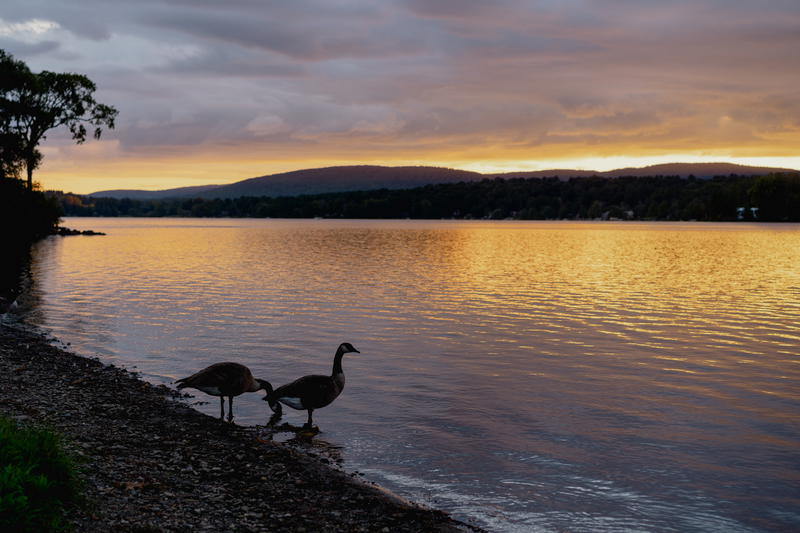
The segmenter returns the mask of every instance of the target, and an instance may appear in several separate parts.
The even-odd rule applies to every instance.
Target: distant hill
[[[656,165],[639,168],[626,168],[604,172],[562,169],[487,174],[446,168],[419,166],[393,167],[363,165],[359,166],[343,166],[301,170],[253,178],[226,185],[211,185],[179,188],[154,191],[132,190],[109,190],[90,193],[92,197],[128,198],[140,200],[168,198],[236,198],[244,196],[265,196],[276,197],[362,190],[389,189],[407,189],[432,184],[456,183],[463,181],[475,181],[487,178],[542,177],[556,176],[562,178],[596,176],[612,177],[631,176],[674,176],[706,178],[735,174],[743,176],[796,171],[791,169],[745,166],[727,163],[674,163]]]
[[[142,190],[127,190],[123,189],[117,190],[109,190],[96,192],[86,195],[93,197],[128,198],[138,200],[146,200],[159,199],[169,197],[194,197],[200,194],[222,187],[221,185],[207,185],[203,186],[194,186],[154,191]]]
[[[558,169],[538,171],[518,171],[492,175],[499,177],[507,178],[520,177],[559,177],[563,178],[596,176],[609,177],[635,176],[640,177],[667,176],[679,176],[683,177],[694,176],[698,178],[709,178],[717,176],[727,176],[733,174],[743,176],[751,175],[755,176],[773,173],[796,173],[798,170],[772,167],[757,167],[740,165],[729,163],[668,163],[636,168],[632,167],[606,171]]]
[[[362,190],[387,189],[409,189],[429,184],[452,183],[482,179],[479,173],[446,168],[428,167],[344,166],[302,170],[249,179],[207,191],[198,196],[202,198],[235,198],[243,196],[270,196],[274,197]]]
[[[624,168],[598,174],[604,176],[612,177],[631,176],[679,176],[686,177],[692,175],[699,178],[710,178],[716,176],[726,176],[734,174],[742,176],[755,175],[763,175],[773,173],[797,173],[797,170],[781,168],[747,166],[728,163],[667,163],[638,168]]]
[[[148,199],[184,197],[201,198],[236,198],[244,196],[268,196],[275,197],[361,190],[390,189],[407,189],[431,184],[452,183],[484,179],[484,175],[474,172],[445,168],[420,166],[414,167],[346,166],[301,170],[248,179],[227,185],[213,185],[201,187],[188,187],[155,191],[109,190],[92,193],[88,196],[97,197]]]

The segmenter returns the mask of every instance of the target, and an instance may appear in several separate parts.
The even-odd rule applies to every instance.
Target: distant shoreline
[[[51,192],[67,216],[197,217],[202,218],[297,218],[506,220],[553,220],[722,221],[800,222],[800,174],[772,174],[763,176],[726,176],[709,179],[673,176],[637,177],[587,177],[564,180],[557,178],[500,178],[466,182],[431,184],[414,188],[385,187],[322,193],[267,196],[248,191],[234,197],[212,197],[200,196],[141,199],[85,196]]]
[[[68,215],[64,218],[89,220],[96,219],[120,219],[183,220],[266,220],[305,221],[338,221],[342,222],[353,221],[398,222],[412,221],[417,222],[504,222],[531,223],[590,223],[594,222],[636,224],[722,224],[734,226],[752,224],[775,225],[798,225],[799,221],[722,220],[674,220],[602,218],[584,219],[580,218],[566,219],[514,219],[510,218],[500,219],[442,218],[350,218],[328,217],[233,217],[226,216],[210,217],[176,216],[92,216]],[[103,236],[107,233],[90,230],[77,230],[67,228],[66,232],[62,233],[57,231],[50,235],[54,236]]]

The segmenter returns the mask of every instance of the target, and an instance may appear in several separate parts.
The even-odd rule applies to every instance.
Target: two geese
[[[274,422],[282,416],[282,404],[298,410],[307,410],[309,419],[304,427],[311,429],[313,411],[326,406],[333,402],[341,393],[345,384],[345,378],[342,366],[342,358],[345,353],[361,353],[349,343],[341,343],[334,357],[332,372],[330,376],[322,375],[307,375],[274,390],[268,381],[254,378],[247,367],[238,363],[228,362],[214,364],[188,377],[177,380],[178,389],[194,388],[211,395],[220,397],[220,418],[224,418],[224,399],[228,397],[228,422],[233,420],[232,410],[233,398],[247,392],[254,392],[264,389],[268,394],[262,399],[268,402],[274,414],[270,422]]]

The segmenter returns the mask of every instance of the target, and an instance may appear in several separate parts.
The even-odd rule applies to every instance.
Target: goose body
[[[264,400],[269,402],[270,407],[274,413],[273,421],[279,419],[282,414],[282,404],[297,410],[306,410],[308,414],[308,420],[305,427],[312,428],[312,421],[313,411],[326,406],[333,402],[341,393],[345,385],[345,377],[342,366],[342,358],[345,353],[361,353],[348,343],[342,343],[338,348],[334,357],[333,367],[331,375],[307,375],[285,385],[279,387],[267,395]]]
[[[247,367],[241,364],[233,362],[224,362],[214,364],[188,377],[177,380],[178,389],[193,388],[214,396],[220,396],[220,419],[224,418],[224,398],[229,397],[228,422],[233,420],[232,407],[233,397],[248,392],[255,392],[261,389],[266,390],[268,394],[272,392],[271,384],[267,381],[255,378]]]

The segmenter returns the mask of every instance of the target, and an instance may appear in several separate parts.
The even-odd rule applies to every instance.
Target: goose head
[[[262,389],[266,391],[268,395],[272,393],[273,389],[271,385],[268,381],[255,378],[258,383],[260,387],[255,390],[260,390]]]
[[[352,346],[352,344],[348,343],[343,343],[339,346],[339,350],[342,354],[347,353],[360,353],[359,351]]]

